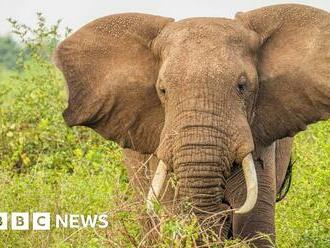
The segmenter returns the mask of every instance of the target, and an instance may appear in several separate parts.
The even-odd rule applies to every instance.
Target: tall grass
[[[60,37],[58,33],[58,23],[48,28],[42,15],[38,13],[38,23],[36,28],[30,28],[11,20],[14,31],[28,50],[22,59],[18,59],[18,69],[14,71],[0,70],[0,212],[49,212],[53,215],[73,213],[82,214],[95,214],[108,213],[110,226],[106,229],[94,228],[66,229],[53,227],[50,231],[0,231],[1,247],[131,247],[146,246],[147,238],[143,233],[137,220],[145,217],[144,204],[134,199],[122,161],[122,150],[114,143],[103,139],[88,129],[81,127],[70,129],[64,123],[61,114],[66,105],[66,97],[64,81],[60,73],[49,60],[51,52]],[[292,189],[285,200],[277,206],[278,247],[330,247],[329,227],[330,223],[329,197],[330,171],[330,122],[324,122],[313,126],[297,137],[295,144],[295,165]],[[199,230],[195,220],[169,216],[161,221],[161,238],[154,243],[154,247],[193,247]],[[246,243],[235,241],[227,241],[224,247],[247,247]]]

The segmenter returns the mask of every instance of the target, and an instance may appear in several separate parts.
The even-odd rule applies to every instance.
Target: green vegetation
[[[20,69],[10,71],[4,67],[0,68],[0,196],[0,212],[51,212],[52,217],[56,214],[95,214],[108,213],[110,226],[106,229],[96,228],[67,229],[53,228],[49,231],[0,231],[0,247],[136,247],[145,241],[137,220],[143,216],[143,204],[133,199],[132,193],[122,161],[121,149],[114,143],[106,141],[87,128],[79,127],[71,129],[65,126],[61,113],[66,105],[66,97],[64,81],[60,73],[50,61],[50,54],[58,39],[58,23],[50,28],[46,27],[44,18],[38,14],[39,23],[36,29],[32,29],[11,20],[15,33],[19,35],[25,49],[30,50],[25,60],[19,60]],[[295,144],[295,160],[293,180],[293,186],[286,199],[277,206],[277,223],[278,247],[330,247],[330,209],[328,205],[330,198],[330,121],[314,125],[297,137]],[[194,220],[188,220],[170,217],[162,221],[161,238],[156,247],[191,247],[194,242],[198,228],[194,224]],[[243,243],[227,242],[226,247],[244,247]]]
[[[330,121],[326,121],[310,126],[307,131],[301,133],[295,138],[294,155],[295,164],[294,164],[292,185],[287,197],[277,205],[276,214],[276,224],[278,236],[279,247],[330,247],[330,152]]]
[[[19,46],[11,36],[3,36],[5,37],[0,37],[0,64],[4,66],[8,69],[14,69],[15,65],[16,67],[16,63],[17,57],[18,57],[20,52],[20,48]]]

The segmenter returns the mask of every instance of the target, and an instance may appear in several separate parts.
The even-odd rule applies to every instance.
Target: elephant
[[[64,120],[70,126],[85,126],[91,128],[105,138],[116,142],[123,148],[128,173],[137,190],[145,193],[148,211],[152,212],[156,202],[165,191],[164,204],[173,202],[188,203],[189,208],[183,210],[194,213],[199,221],[207,226],[212,224],[212,231],[222,237],[252,237],[259,232],[268,233],[275,242],[274,212],[276,196],[285,180],[290,161],[292,137],[312,123],[328,119],[330,115],[330,18],[329,12],[303,5],[286,4],[265,7],[243,13],[239,13],[232,19],[209,17],[190,18],[177,21],[171,18],[138,13],[124,13],[107,16],[91,22],[72,34],[59,44],[54,55],[54,61],[65,77],[69,92],[68,106],[63,113]],[[172,173],[176,178],[175,188],[164,187]],[[147,165],[151,179],[137,172],[142,165]],[[256,247],[266,247],[270,245],[269,241],[255,240]],[[231,217],[219,216],[220,212],[229,212]]]

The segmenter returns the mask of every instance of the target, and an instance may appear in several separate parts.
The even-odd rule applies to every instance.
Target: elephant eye
[[[165,95],[166,91],[164,88],[159,88],[160,93],[163,95]]]
[[[159,80],[157,83],[156,88],[157,93],[162,103],[163,102],[166,100],[166,92],[167,94],[165,84],[163,80]]]
[[[166,97],[166,89],[164,87],[160,86],[157,87],[158,94],[162,102],[163,101],[164,101]]]
[[[240,79],[239,79],[236,87],[239,94],[244,94],[247,90],[247,80],[245,76],[241,76]]]

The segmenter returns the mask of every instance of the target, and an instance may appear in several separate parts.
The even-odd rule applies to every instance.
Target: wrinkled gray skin
[[[219,18],[193,18],[175,22],[170,18],[141,14],[119,14],[98,19],[86,25],[60,44],[55,55],[55,61],[64,74],[69,88],[69,105],[63,115],[69,126],[81,125],[90,127],[107,139],[117,141],[124,149],[128,167],[132,180],[140,164],[131,161],[143,161],[146,154],[153,154],[157,158],[163,160],[178,179],[177,200],[192,202],[194,212],[201,221],[218,211],[239,207],[244,201],[245,187],[240,164],[246,155],[253,152],[259,187],[257,204],[251,212],[239,216],[234,214],[231,221],[227,219],[224,226],[224,218],[213,218],[214,231],[224,236],[231,225],[234,236],[249,237],[260,231],[274,235],[274,213],[275,195],[285,173],[291,148],[290,141],[281,141],[280,139],[293,136],[298,132],[305,129],[308,124],[329,118],[330,112],[330,16],[328,12],[301,5],[278,5],[238,14],[234,20]],[[264,242],[256,241],[259,247],[266,246]],[[155,161],[149,165],[154,168]],[[172,194],[168,193],[169,201]]]

